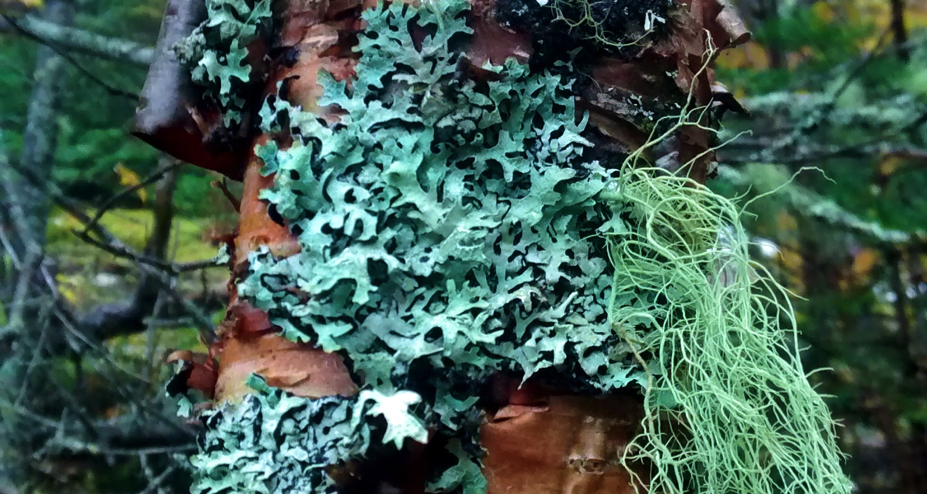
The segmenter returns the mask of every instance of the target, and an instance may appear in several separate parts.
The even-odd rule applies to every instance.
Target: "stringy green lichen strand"
[[[642,433],[629,445],[624,461],[646,461],[651,467],[650,479],[638,481],[652,492],[741,493],[822,493],[847,492],[851,486],[841,470],[841,458],[835,443],[834,426],[823,400],[810,385],[800,363],[794,315],[786,292],[766,273],[759,277],[748,255],[748,238],[739,221],[741,211],[733,203],[701,186],[658,169],[625,169],[615,185],[616,197],[633,221],[633,229],[610,237],[616,301],[610,313],[614,327],[630,344],[649,374]]]
[[[530,0],[544,6],[550,2],[550,7],[555,13],[555,21],[566,25],[569,31],[577,30],[587,34],[588,38],[604,46],[617,49],[644,44],[645,39],[656,30],[659,24],[666,24],[668,9],[673,0]],[[630,18],[630,8],[641,15],[640,19]]]

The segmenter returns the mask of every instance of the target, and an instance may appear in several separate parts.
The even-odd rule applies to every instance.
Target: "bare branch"
[[[75,423],[69,421],[67,411],[62,411],[62,417],[56,420],[36,413],[28,409],[0,398],[0,405],[9,411],[29,420],[34,425],[44,427],[32,430],[31,435],[43,436],[53,431],[55,432],[45,443],[41,450],[45,453],[65,451],[99,455],[122,456],[192,451],[196,449],[194,442],[196,433],[195,429],[175,418],[170,421],[153,421],[149,416],[125,415],[110,420],[93,422],[92,428],[99,436],[99,441],[88,441],[83,427],[77,427]]]
[[[112,336],[139,332],[145,329],[144,319],[149,315],[158,291],[164,291],[168,298],[193,318],[205,342],[212,343],[215,337],[212,321],[193,303],[182,296],[174,287],[173,278],[178,272],[201,267],[202,262],[176,266],[162,259],[170,230],[170,221],[173,211],[162,206],[170,203],[170,199],[159,200],[156,193],[156,204],[162,204],[160,216],[156,213],[156,235],[150,238],[146,253],[140,253],[125,244],[98,222],[89,227],[94,236],[75,230],[75,234],[84,241],[118,256],[133,260],[142,273],[142,279],[129,300],[102,304],[70,319],[77,330],[89,341],[98,341]],[[90,225],[92,218],[84,212],[81,204],[63,193],[52,183],[39,181],[32,171],[14,166],[16,170],[39,191],[49,196],[56,204],[82,223]],[[59,342],[55,349],[64,350],[63,342]],[[57,297],[59,305],[67,304]],[[53,288],[54,284],[51,280],[48,288]],[[165,190],[161,193],[166,196],[169,191]]]
[[[139,95],[133,92],[120,89],[113,86],[106,82],[95,74],[85,68],[80,64],[68,53],[56,43],[45,40],[30,33],[21,28],[18,22],[13,19],[9,16],[3,14],[3,18],[16,29],[28,37],[42,44],[73,66],[86,77],[101,87],[113,96],[125,97],[134,100],[139,100]]]
[[[163,166],[137,184],[126,188],[109,198],[100,206],[92,219],[86,225],[82,232],[83,234],[87,234],[90,229],[109,211],[113,204],[120,199],[141,189],[159,180],[166,173],[177,168],[180,163],[176,161],[173,161]]]
[[[150,481],[150,484],[139,493],[143,494],[152,493],[156,491],[160,493],[162,488],[161,486],[165,479],[176,470],[176,466],[169,466],[158,476]]]
[[[0,337],[9,334],[15,335],[22,334],[27,321],[24,317],[27,307],[31,284],[44,256],[41,251],[31,249],[27,251],[23,265],[20,270],[19,276],[14,291],[7,325],[0,330]]]
[[[76,28],[63,26],[43,20],[30,14],[18,19],[12,20],[8,18],[0,22],[0,30],[15,25],[27,34],[43,43],[52,43],[69,50],[83,54],[111,60],[123,61],[140,66],[147,67],[153,59],[154,49],[130,40],[109,37]]]

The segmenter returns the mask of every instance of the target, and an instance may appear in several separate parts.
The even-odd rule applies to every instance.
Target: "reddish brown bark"
[[[174,45],[193,30],[206,16],[205,3],[201,0],[168,0],[155,52],[136,113],[133,129],[133,134],[155,147],[183,161],[211,170],[218,171],[235,180],[241,180],[241,161],[232,150],[215,145],[212,141],[212,134],[219,126],[221,119],[217,110],[205,108],[198,95],[199,90],[191,80],[189,71],[176,59],[173,50]]]
[[[641,398],[633,394],[591,398],[552,389],[541,383],[531,383],[520,389],[509,378],[500,378],[496,399],[499,407],[488,411],[479,437],[487,453],[483,466],[492,493],[556,492],[627,493],[634,491],[628,472],[619,462],[625,447],[635,433],[642,414]],[[746,41],[748,34],[724,0],[680,0],[670,19],[670,37],[644,48],[632,59],[602,58],[589,71],[594,81],[578,97],[579,108],[590,112],[591,126],[599,132],[596,145],[620,153],[639,148],[649,136],[622,102],[631,96],[647,103],[662,99],[683,101],[692,86],[694,105],[708,105],[712,99],[714,77],[711,71],[702,71],[709,33],[717,49]],[[315,78],[320,68],[343,80],[353,75],[357,55],[351,51],[361,10],[374,4],[373,0],[290,0],[277,3],[280,31],[266,51],[271,58],[264,96],[274,95],[335,122],[339,115],[315,104],[322,91]],[[222,357],[212,385],[216,401],[236,400],[247,392],[244,381],[250,373],[260,373],[272,385],[302,396],[349,395],[358,391],[340,357],[281,339],[264,314],[238,299],[234,287],[227,320],[219,330],[220,341],[212,352]],[[300,248],[285,226],[273,220],[258,194],[272,183],[272,178],[260,176],[261,163],[250,150],[241,162],[229,164],[217,156],[211,164],[202,161],[209,138],[174,141],[148,137],[154,145],[193,157],[194,163],[244,180],[241,217],[234,243],[233,273],[241,273],[249,254],[264,245],[279,257],[296,254]],[[495,0],[472,0],[474,34],[466,56],[474,68],[489,62],[499,64],[509,56],[526,63],[532,52],[532,32],[515,32],[500,25],[494,17]],[[711,158],[708,132],[691,125],[680,133],[676,150],[681,164],[700,156],[689,172],[696,181],[704,181]],[[400,462],[408,483],[394,483],[408,490],[421,490],[426,463],[419,449]],[[248,149],[275,139],[282,148],[289,146],[289,134],[280,136],[260,135],[247,140]],[[189,118],[178,118],[161,127],[160,132],[189,132]],[[352,478],[353,469],[340,469],[339,477]]]
[[[518,379],[500,378],[495,388],[505,396],[503,407],[488,413],[480,434],[480,443],[488,451],[483,463],[489,493],[636,493],[630,475],[620,461],[626,446],[635,434],[643,413],[640,398],[632,394],[615,394],[605,397],[588,397],[565,393],[535,382],[519,387]]]
[[[312,344],[296,344],[279,336],[264,313],[239,300],[233,283],[227,322],[220,327],[221,364],[218,370],[215,401],[238,400],[249,391],[244,380],[252,373],[259,373],[271,385],[305,397],[355,394],[357,389],[340,357],[314,348]],[[314,103],[321,94],[321,88],[316,82],[316,75],[320,69],[331,72],[336,78],[344,79],[352,75],[356,56],[345,41],[357,26],[361,0],[344,0],[333,2],[322,0],[293,0],[284,4],[283,12],[278,12],[282,23],[277,41],[267,52],[281,54],[270,63],[262,102],[269,95],[274,95],[308,111],[323,113]],[[252,140],[245,167],[239,226],[234,242],[234,273],[241,273],[247,263],[248,254],[263,246],[280,258],[299,253],[299,244],[284,224],[270,217],[267,202],[259,198],[261,191],[273,184],[273,176],[261,175],[262,161],[254,155],[254,148],[276,138],[283,149],[290,145],[288,132],[282,136],[260,135]]]

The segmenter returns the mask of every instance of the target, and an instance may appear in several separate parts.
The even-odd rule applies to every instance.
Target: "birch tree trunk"
[[[493,88],[508,81],[542,81],[536,92],[513,97],[520,102],[540,95],[553,99],[552,112],[569,113],[567,128],[581,121],[576,140],[585,160],[595,161],[607,174],[644,146],[649,160],[665,168],[704,182],[713,162],[711,129],[716,112],[732,104],[707,67],[718,50],[745,41],[749,35],[724,0],[618,0],[595,3],[559,0],[472,0],[466,12],[454,12],[452,0],[437,0],[390,12],[368,0],[208,1],[206,11],[194,3],[171,0],[137,119],[137,134],[165,151],[243,182],[239,228],[229,239],[232,298],[209,357],[177,354],[179,374],[168,390],[180,396],[204,392],[210,409],[200,416],[208,430],[199,457],[200,491],[402,490],[485,490],[502,493],[632,493],[635,489],[631,474],[647,477],[647,468],[622,465],[625,446],[637,432],[642,415],[642,397],[629,386],[602,385],[596,375],[612,363],[589,364],[579,342],[552,347],[524,360],[541,370],[526,381],[518,366],[489,367],[471,377],[449,362],[445,369],[397,358],[377,383],[370,354],[355,353],[337,332],[364,335],[357,329],[326,330],[334,318],[315,328],[274,305],[269,313],[254,306],[268,303],[252,283],[260,263],[300,257],[311,249],[302,235],[312,219],[297,220],[284,204],[267,201],[282,189],[271,170],[297,182],[310,168],[286,169],[295,153],[324,153],[348,122],[361,119],[364,111],[331,96],[337,80],[347,82],[349,98],[371,88],[367,112],[389,112],[389,102],[424,92],[422,107],[464,87],[493,112]],[[306,433],[320,442],[299,447],[285,440],[270,457],[245,469],[230,458],[262,455],[257,444],[230,443],[230,432],[264,427],[289,395],[309,400],[281,414],[308,431],[324,424],[361,443],[327,441],[328,432]],[[711,109],[656,148],[647,146],[660,118],[690,104]],[[454,62],[434,83],[417,79],[416,57],[437,46],[432,63]],[[453,126],[446,154],[484,138],[485,124]],[[379,57],[363,49],[401,37],[409,36],[409,59],[391,60],[397,49],[383,43]],[[496,348],[481,363],[528,357],[525,347],[550,345],[541,341],[516,345],[507,356]],[[432,44],[462,16],[471,30],[441,46]],[[540,296],[569,305],[571,286],[551,283]],[[314,299],[312,284],[288,287],[296,307]],[[219,45],[220,56],[209,59],[188,44],[197,38]],[[245,40],[217,32],[221,21],[256,34]],[[391,80],[371,81],[362,71],[391,65]],[[378,263],[367,257],[365,275],[382,285],[390,281],[377,278]],[[333,421],[331,409],[371,425]],[[503,127],[521,116],[495,112]],[[239,43],[249,43],[243,65],[226,61],[242,56]],[[449,99],[447,115],[470,107]],[[201,66],[199,87],[185,75]],[[373,32],[374,21],[399,28]],[[182,28],[203,22],[193,38]],[[545,128],[545,114],[539,112],[533,128]],[[171,47],[188,42],[178,61]],[[448,280],[424,277],[441,290]],[[438,119],[429,132],[439,135],[444,121]],[[345,196],[345,209],[362,198]],[[409,24],[389,24],[405,14]],[[247,62],[250,76],[236,73]],[[432,334],[418,343],[432,346]],[[442,416],[449,403],[458,410]],[[279,456],[300,459],[287,465]],[[523,309],[533,304],[527,291]],[[461,387],[465,399],[452,397]],[[604,270],[594,263],[583,270]],[[558,356],[576,351],[576,358]]]

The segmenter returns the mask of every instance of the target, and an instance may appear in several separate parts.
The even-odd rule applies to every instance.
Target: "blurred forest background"
[[[214,262],[218,237],[234,229],[236,213],[223,192],[236,187],[205,171],[173,162],[128,134],[166,0],[0,0],[0,417],[0,491],[53,492],[185,492],[190,485],[182,459],[195,450],[193,429],[174,417],[175,405],[164,397],[164,384],[171,371],[163,360],[174,349],[204,349],[198,336],[222,320],[228,272]],[[922,0],[733,0],[753,32],[753,41],[722,56],[716,73],[750,114],[726,119],[728,138],[750,130],[721,151],[718,175],[710,184],[718,192],[745,200],[776,191],[751,204],[746,221],[756,240],[756,256],[794,293],[807,370],[820,370],[811,375],[840,423],[840,446],[849,455],[846,466],[858,492],[926,492],[926,1]]]

